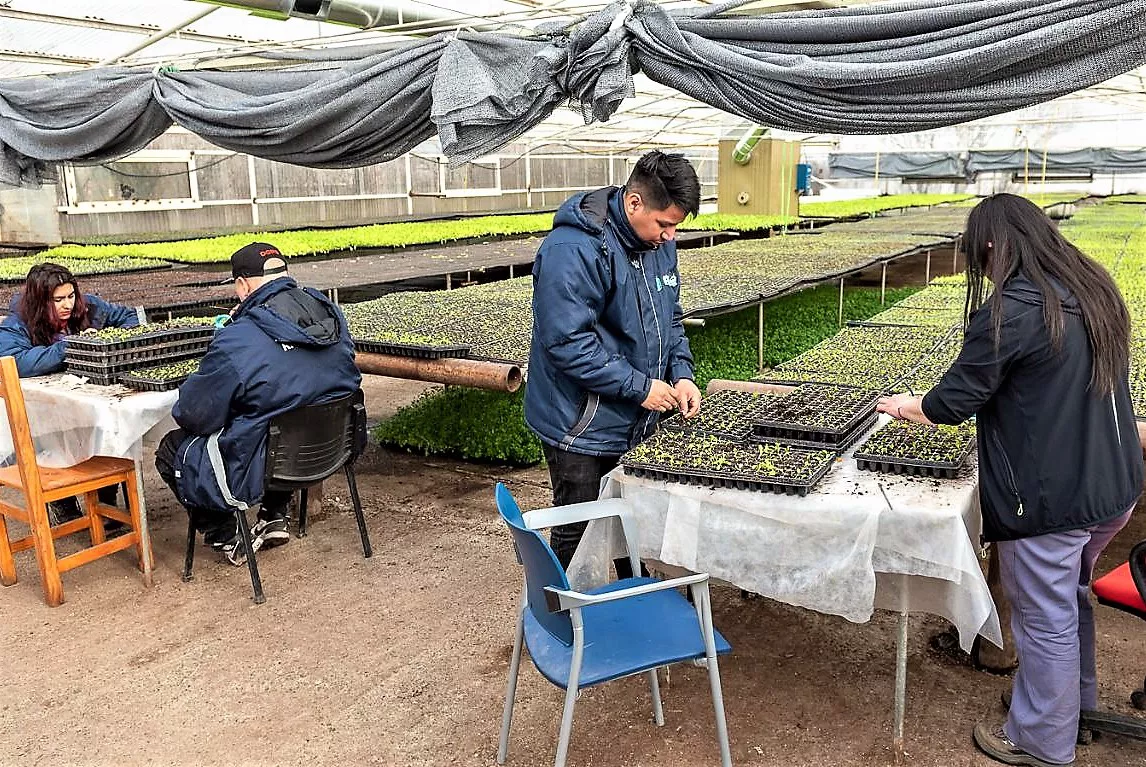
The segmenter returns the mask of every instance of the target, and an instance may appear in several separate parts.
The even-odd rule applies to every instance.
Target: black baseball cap
[[[263,277],[286,273],[288,268],[285,259],[277,247],[268,243],[260,242],[253,242],[234,252],[230,259],[232,279],[243,277]]]

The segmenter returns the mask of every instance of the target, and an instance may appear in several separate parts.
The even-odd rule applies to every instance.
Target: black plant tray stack
[[[735,442],[744,442],[748,440],[761,403],[768,398],[777,395],[730,390],[722,390],[705,397],[699,414],[690,419],[685,419],[678,413],[660,422],[660,427],[667,430],[707,435]]]
[[[429,359],[456,358],[469,358],[470,346],[466,345],[424,345],[353,339],[356,350],[366,353],[373,353]]]
[[[963,437],[964,442],[957,459],[950,461],[939,461],[879,454],[865,451],[866,443],[858,448],[854,455],[858,467],[863,470],[946,479],[956,479],[975,447],[974,431],[969,429]],[[893,422],[883,428],[906,428],[916,430],[922,434],[932,427],[915,424],[907,426]],[[871,436],[869,442],[876,440],[881,435],[882,429]]]
[[[873,425],[876,417],[875,408],[880,396],[879,392],[848,387],[819,384],[803,384],[792,392],[769,400],[761,406],[752,430],[752,438],[758,441],[772,441],[804,447],[843,451]]]
[[[114,352],[140,349],[160,345],[198,341],[204,350],[215,332],[214,326],[205,324],[161,329],[137,335],[130,338],[112,341],[106,341],[81,335],[69,336],[67,340],[67,350],[69,355],[79,352],[89,355],[97,354],[104,355]]]
[[[68,359],[67,364],[67,372],[88,378],[90,383],[102,385],[110,385],[118,382],[121,374],[143,367],[148,367],[177,362],[204,356],[205,347],[194,350],[179,350],[167,353],[141,354],[130,359],[106,364]]]

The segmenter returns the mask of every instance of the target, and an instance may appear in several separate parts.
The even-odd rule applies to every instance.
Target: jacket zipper
[[[658,339],[658,364],[657,368],[658,374],[655,378],[659,379],[660,372],[663,368],[663,339],[660,328],[659,317],[656,310],[656,302],[647,280],[647,271],[643,267],[643,257],[638,257],[633,263],[640,275],[650,299],[650,309],[653,315]],[[642,440],[648,435],[650,426],[657,415],[657,411],[648,411],[641,433]]]
[[[1023,516],[1024,512],[1022,500],[1017,488],[1017,485],[1010,461],[998,437],[996,429],[992,428],[991,433],[991,438],[1000,456],[1010,484],[1009,488],[1014,495],[1018,503],[1017,510],[1017,516]]]

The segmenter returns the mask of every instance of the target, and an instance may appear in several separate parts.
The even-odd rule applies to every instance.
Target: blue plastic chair
[[[620,518],[634,572],[638,572],[635,523],[624,500],[612,499],[537,510],[524,515],[505,486],[498,482],[495,493],[498,509],[509,527],[525,577],[510,667],[497,762],[505,763],[523,641],[536,668],[551,682],[566,691],[555,765],[563,767],[567,754],[577,690],[635,674],[646,673],[650,685],[656,725],[664,725],[656,668],[677,662],[706,657],[723,767],[730,767],[731,759],[716,655],[731,652],[731,646],[712,626],[707,573],[660,581],[650,578],[627,578],[584,593],[573,591],[553,551],[537,530],[557,525],[616,516]],[[675,589],[688,586],[693,598],[693,606]]]

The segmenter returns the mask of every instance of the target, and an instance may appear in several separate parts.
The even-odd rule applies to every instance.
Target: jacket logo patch
[[[664,285],[673,288],[678,287],[678,276],[674,273],[664,274],[658,281],[658,283],[663,280]]]

